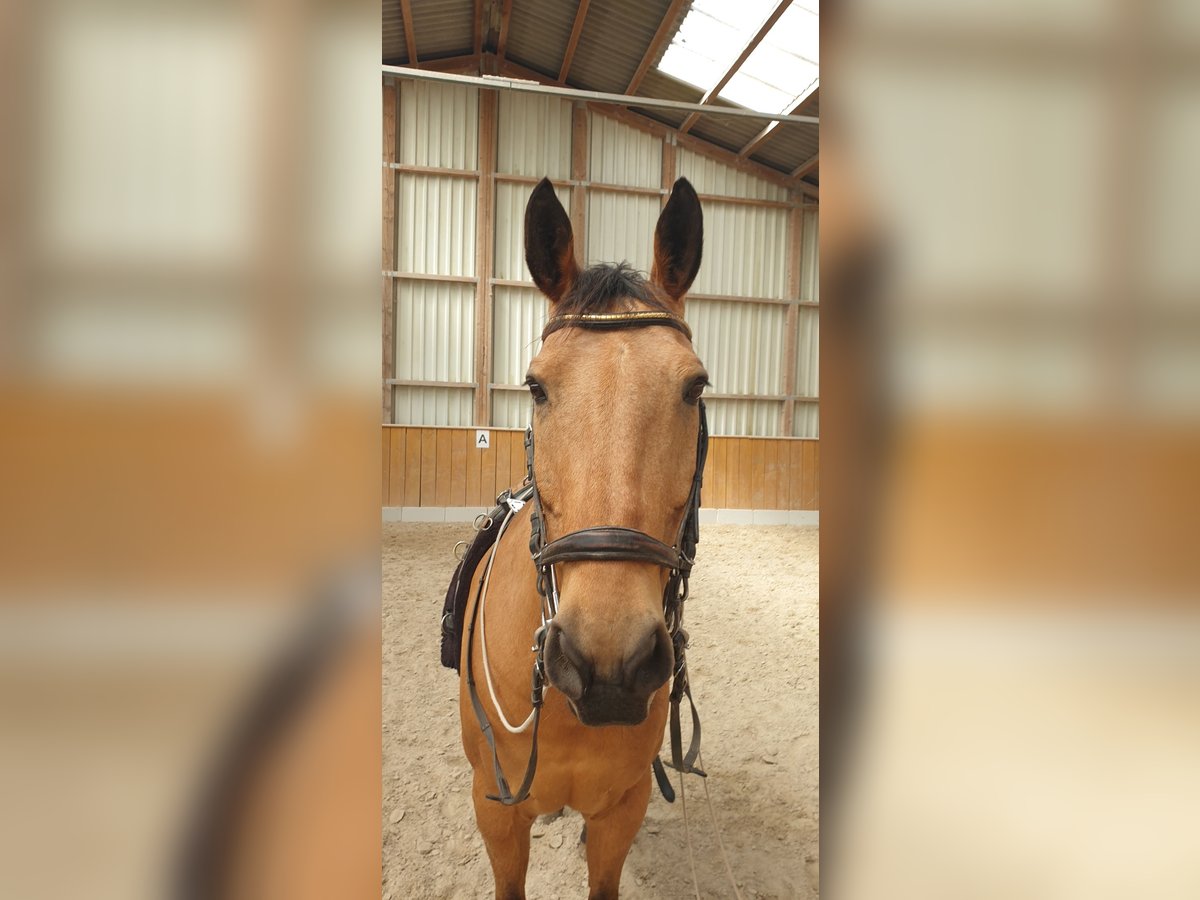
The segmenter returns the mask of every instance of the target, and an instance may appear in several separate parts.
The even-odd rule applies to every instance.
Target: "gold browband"
[[[597,329],[616,329],[621,328],[660,325],[676,328],[692,340],[692,332],[684,320],[668,312],[662,311],[632,311],[623,313],[599,314],[565,314],[553,317],[547,322],[542,334],[543,341],[549,334],[562,328],[573,326]]]

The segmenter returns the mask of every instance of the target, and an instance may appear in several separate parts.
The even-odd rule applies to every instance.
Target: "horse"
[[[526,438],[528,474],[524,491],[500,497],[508,505],[489,561],[478,566],[471,583],[461,643],[460,712],[463,750],[474,771],[472,794],[477,825],[489,855],[498,899],[524,898],[534,818],[569,807],[583,814],[590,900],[617,898],[623,864],[646,812],[670,706],[674,765],[688,772],[699,742],[693,706],[693,746],[681,767],[678,736],[678,687],[686,687],[681,614],[698,533],[699,492],[707,435],[701,396],[709,381],[683,318],[684,298],[700,267],[703,238],[702,210],[694,188],[683,177],[675,183],[655,227],[652,268],[648,280],[624,264],[579,267],[571,223],[547,178],[534,188],[525,211],[525,258],[535,284],[549,301],[551,315],[528,373],[533,418]],[[514,793],[505,777],[525,770],[525,779]]]

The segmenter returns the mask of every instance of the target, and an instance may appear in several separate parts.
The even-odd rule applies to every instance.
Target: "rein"
[[[699,416],[695,468],[685,513],[673,546],[640,531],[620,526],[597,526],[576,531],[548,542],[534,470],[534,437],[532,424],[526,429],[525,444],[527,467],[526,483],[515,497],[532,504],[529,550],[537,572],[536,588],[541,600],[542,624],[534,636],[531,688],[532,746],[524,778],[514,794],[502,772],[492,727],[476,691],[470,650],[484,585],[482,579],[469,625],[466,667],[466,680],[472,707],[492,753],[498,792],[487,797],[509,806],[526,800],[536,771],[540,714],[547,682],[544,664],[544,646],[548,627],[558,610],[558,591],[554,565],[577,561],[628,561],[652,563],[670,572],[663,596],[663,611],[675,658],[670,698],[671,767],[682,773],[706,774],[696,766],[701,734],[699,717],[690,690],[685,654],[689,636],[682,626],[683,606],[689,594],[689,579],[699,538],[700,494],[708,444],[708,432],[704,401],[698,400]],[[637,311],[628,313],[560,315],[548,320],[541,339],[562,328],[574,327],[601,330],[662,326],[678,329],[691,340],[691,330],[683,320],[665,311]],[[685,695],[691,711],[692,733],[687,752],[683,751],[679,708]],[[657,755],[653,761],[654,773],[666,800],[675,798]],[[522,503],[508,503],[506,517],[514,514]],[[510,496],[506,491],[498,501],[503,507]]]

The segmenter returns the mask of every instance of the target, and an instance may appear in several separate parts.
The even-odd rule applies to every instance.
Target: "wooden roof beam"
[[[580,0],[570,36],[557,79],[558,83],[564,84],[577,47],[588,10],[590,0]]]
[[[504,0],[501,13],[501,19],[496,52],[497,59],[502,63],[505,57],[513,4],[513,0]]]
[[[484,5],[484,0],[474,0],[474,20],[473,39],[474,55],[479,56],[483,51],[483,43],[484,31],[483,27]]]
[[[738,151],[737,155],[745,159],[758,151],[777,130],[778,126],[783,123],[773,121],[768,123],[760,132]],[[792,115],[798,115],[803,107],[810,101],[818,89],[814,89],[814,91],[802,96],[787,114]]]
[[[674,23],[688,0],[673,0],[645,52],[632,78],[625,91],[626,94],[635,94],[651,65],[672,33]]]
[[[415,32],[415,27],[413,23],[411,4],[411,0],[400,0],[407,48],[409,66],[416,66],[418,59],[416,47]]]
[[[699,103],[706,105],[711,104],[761,42],[790,5],[791,0],[780,0],[780,1],[739,55],[714,86],[705,93]],[[680,133],[687,133],[700,117],[701,113],[691,113],[678,128]]]
[[[794,179],[801,179],[819,166],[819,151],[791,172],[788,177]]]

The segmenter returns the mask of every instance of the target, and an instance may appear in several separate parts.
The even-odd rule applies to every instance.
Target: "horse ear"
[[[689,182],[683,177],[675,182],[669,199],[659,218],[655,231],[654,258],[651,280],[658,285],[674,300],[680,300],[691,285],[700,267],[703,241],[703,216],[698,196]]]
[[[569,290],[580,271],[574,253],[572,228],[569,217],[559,201],[548,178],[543,178],[533,190],[526,208],[524,237],[526,263],[536,285],[553,303],[558,302]]]

